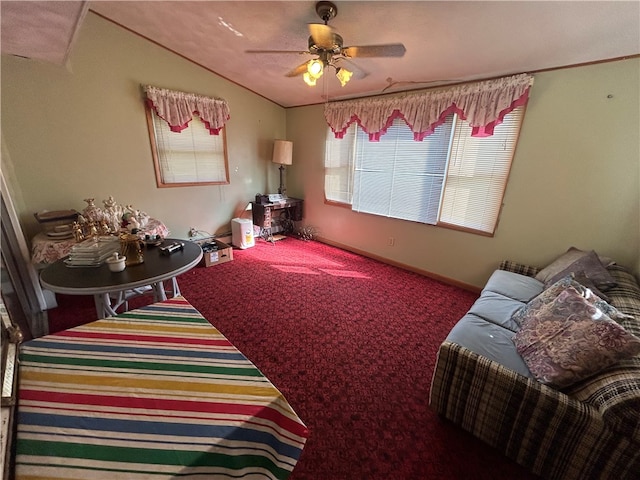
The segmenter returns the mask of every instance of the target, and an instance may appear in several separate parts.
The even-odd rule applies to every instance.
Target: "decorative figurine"
[[[113,196],[109,195],[107,199],[102,200],[103,208],[97,207],[94,198],[87,198],[83,200],[88,204],[85,208],[78,216],[77,225],[72,226],[76,242],[100,235],[116,235],[120,233],[137,233],[141,232],[144,236],[144,229],[153,222],[150,216],[145,212],[135,208],[131,204],[125,205],[118,204]]]
[[[110,235],[112,232],[112,230],[107,219],[103,219],[100,224],[100,234],[103,235]]]
[[[87,204],[81,215],[90,222],[93,221],[100,221],[103,215],[101,210],[96,206],[94,202],[95,198],[89,198],[84,200]]]
[[[109,196],[107,200],[103,200],[104,207],[104,217],[109,223],[111,231],[114,233],[118,232],[122,226],[123,207],[117,204],[113,197],[114,196]]]
[[[103,203],[105,207],[105,209],[112,209],[116,207],[117,205],[113,196],[109,196],[107,200],[103,200]]]
[[[98,235],[98,230],[94,221],[93,221],[89,223],[89,232],[91,237],[97,237]]]
[[[76,242],[80,242],[84,240],[85,238],[83,230],[81,224],[77,221],[75,221],[72,226],[73,232],[74,237]]]
[[[134,212],[135,217],[137,220],[139,224],[139,228],[144,229],[147,225],[149,223],[150,217],[147,213],[136,209]]]
[[[129,218],[127,228],[131,233],[135,230],[139,230],[140,228],[140,224],[137,219],[133,214]]]

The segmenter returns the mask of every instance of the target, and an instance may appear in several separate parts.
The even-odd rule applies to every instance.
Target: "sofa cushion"
[[[467,314],[459,320],[449,333],[446,340],[455,343],[496,362],[524,376],[534,378],[521,357],[518,353],[512,340],[513,332],[494,323],[485,320],[471,313]]]
[[[623,359],[632,357],[640,353],[640,339],[631,334],[607,316],[603,310],[585,298],[574,287],[566,287],[551,302],[543,303],[537,308],[530,308],[522,320],[522,327],[513,338],[516,348],[521,355],[532,374],[541,382],[560,388],[566,387],[591,376]]]
[[[540,271],[534,278],[548,285],[553,283],[571,273],[582,275],[589,279],[598,289],[605,290],[615,286],[615,281],[600,260],[595,251],[584,251],[571,247],[567,252],[556,259],[549,265]]]
[[[515,332],[521,327],[512,319],[515,313],[520,310],[526,305],[522,302],[492,291],[484,291],[472,306],[468,312],[497,325]]]
[[[518,301],[527,302],[534,297],[541,293],[544,287],[543,282],[528,276],[503,270],[495,270],[491,276],[482,291],[482,293],[489,291],[500,294]]]

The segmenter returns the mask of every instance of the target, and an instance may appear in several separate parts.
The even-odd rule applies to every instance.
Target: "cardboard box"
[[[222,264],[233,260],[233,250],[231,246],[227,244],[214,239],[213,240],[207,241],[200,244],[203,250],[203,261],[205,267]]]

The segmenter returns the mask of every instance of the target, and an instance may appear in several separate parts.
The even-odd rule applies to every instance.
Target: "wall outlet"
[[[394,246],[395,244],[395,238],[393,237],[389,237],[388,240],[387,245],[390,246]]]
[[[196,228],[195,227],[191,227],[189,230],[188,235],[189,237],[193,237],[197,236],[198,232]]]

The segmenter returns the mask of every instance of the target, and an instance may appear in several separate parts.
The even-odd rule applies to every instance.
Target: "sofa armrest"
[[[566,393],[580,401],[588,402],[599,410],[608,426],[625,436],[635,438],[635,441],[640,443],[640,355],[621,361],[579,383],[565,389]],[[616,282],[616,286],[607,291],[611,304],[631,317],[617,321],[629,332],[640,337],[640,287],[632,274],[623,267],[615,264],[607,267]]]
[[[598,410],[536,381],[518,374],[457,344],[445,341],[440,347],[430,393],[430,405],[438,413],[544,478],[553,479],[615,478],[619,480],[634,477],[640,469],[640,446],[628,438],[622,437],[606,426]]]

